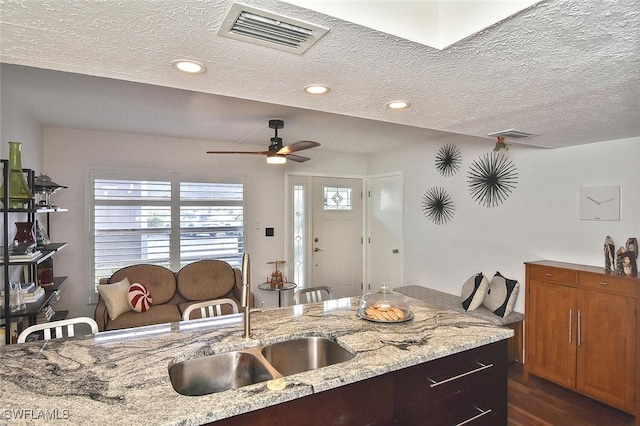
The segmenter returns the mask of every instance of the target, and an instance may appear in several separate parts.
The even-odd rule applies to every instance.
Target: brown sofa
[[[115,319],[111,319],[105,301],[101,295],[97,304],[94,316],[100,331],[111,330],[180,321],[184,310],[191,304],[203,301],[224,298],[229,298],[235,300],[240,308],[242,278],[240,270],[232,268],[227,262],[216,260],[202,260],[184,266],[179,272],[175,273],[168,269],[161,266],[142,264],[125,267],[117,271],[109,278],[99,280],[101,285],[108,285],[121,282],[126,277],[130,283],[140,283],[146,287],[152,299],[151,307],[146,312],[138,312],[131,310],[120,314]],[[200,316],[197,310],[191,315],[192,319]],[[250,294],[250,306],[254,306],[253,294]],[[231,313],[230,306],[225,306],[230,311],[222,313]]]

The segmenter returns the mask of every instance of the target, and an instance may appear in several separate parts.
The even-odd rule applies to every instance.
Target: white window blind
[[[144,180],[103,177],[93,177],[92,244],[93,248],[94,290],[100,278],[110,277],[116,270],[129,265],[144,263],[160,265],[176,271],[186,264],[203,259],[217,259],[226,261],[235,267],[240,267],[244,248],[243,227],[244,185],[240,183],[227,183],[180,181],[179,175],[174,175],[168,180]]]

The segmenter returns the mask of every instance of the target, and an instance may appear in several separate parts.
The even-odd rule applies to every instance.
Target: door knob
[[[394,249],[393,248],[392,253],[397,254],[399,253],[399,250],[398,249]]]
[[[314,247],[314,252],[318,252],[323,251],[323,250],[317,247],[315,249]]]

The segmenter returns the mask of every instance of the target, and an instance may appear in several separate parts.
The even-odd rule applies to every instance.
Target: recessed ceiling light
[[[319,84],[312,84],[314,85],[309,85],[304,88],[304,92],[314,95],[324,94],[329,93],[331,89],[327,86]]]
[[[399,110],[409,108],[411,104],[409,102],[400,100],[395,100],[397,101],[392,101],[386,104],[387,109]]]
[[[200,74],[206,72],[206,67],[202,64],[198,62],[190,60],[177,60],[173,62],[173,66],[178,70],[185,73],[192,74]]]

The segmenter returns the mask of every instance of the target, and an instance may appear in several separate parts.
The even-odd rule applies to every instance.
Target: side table
[[[271,283],[262,283],[258,285],[258,289],[269,291],[278,291],[278,297],[279,307],[282,307],[282,300],[283,292],[287,290],[292,290],[296,288],[298,284],[291,282],[287,282],[280,286],[276,287],[271,285]]]

